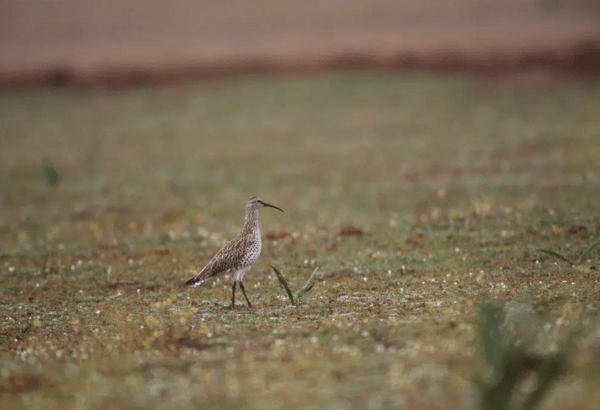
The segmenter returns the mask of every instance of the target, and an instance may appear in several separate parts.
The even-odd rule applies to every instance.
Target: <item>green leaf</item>
[[[313,279],[315,275],[318,270],[318,266],[317,268],[315,268],[310,277],[304,286],[300,289],[298,293],[297,292],[296,300],[300,300],[306,292],[310,291],[314,286],[314,282]]]
[[[291,291],[287,282],[279,270],[279,269],[272,265],[271,266],[271,267],[274,271],[280,283],[282,284],[286,291],[289,297],[292,304],[295,305],[295,302]]]
[[[578,261],[578,264],[581,264],[583,261],[586,255],[592,251],[595,248],[600,245],[600,241],[598,241],[587,248],[580,257]]]
[[[576,265],[573,262],[564,256],[555,252],[551,250],[545,249],[540,249],[537,251],[541,252],[554,256],[564,261],[565,261],[571,265]]]
[[[486,303],[481,308],[481,337],[484,356],[486,360],[491,366],[495,366],[500,362],[500,358],[508,351],[510,344],[510,340],[503,326],[505,315],[504,310],[496,304]]]
[[[61,179],[60,175],[50,160],[46,160],[41,164],[41,169],[46,179],[48,186],[53,188],[59,185]]]
[[[568,352],[572,347],[576,334],[572,332],[568,340],[556,353],[548,354],[542,354],[530,351],[522,345],[514,343],[514,340],[504,322],[505,313],[503,308],[495,304],[487,303],[482,306],[481,313],[481,335],[485,357],[493,372],[480,387],[480,405],[483,410],[507,410],[513,408],[521,410],[531,410],[537,407],[559,377],[563,374],[567,361]],[[537,381],[532,392],[524,399],[522,407],[511,407],[512,397],[519,389],[519,385],[533,372],[536,376]]]

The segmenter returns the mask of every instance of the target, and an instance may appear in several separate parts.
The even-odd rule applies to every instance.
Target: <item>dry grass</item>
[[[478,303],[491,299],[505,306],[507,330],[537,353],[553,352],[577,326],[581,334],[569,352],[568,367],[541,405],[543,409],[595,408],[600,360],[597,268],[599,257],[597,248],[576,268],[536,251],[549,248],[573,260],[600,234],[600,93],[594,84],[571,84],[544,90],[511,89],[483,94],[460,79],[423,76],[346,75],[274,80],[254,79],[117,93],[58,91],[0,94],[0,210],[0,401],[2,409],[198,408],[371,408],[471,409],[477,407],[476,381],[487,377],[487,365],[479,350]],[[287,211],[283,214],[261,211],[262,232],[271,232],[260,259],[244,280],[255,310],[251,313],[239,302],[235,312],[225,309],[230,297],[230,277],[214,280],[201,289],[186,289],[181,286],[228,239],[235,235],[243,220],[244,200],[256,194]],[[268,265],[279,265],[292,289],[300,289],[318,265],[314,288],[293,307]],[[61,176],[53,188],[48,185],[48,164]],[[532,379],[520,386],[522,392],[532,391]]]

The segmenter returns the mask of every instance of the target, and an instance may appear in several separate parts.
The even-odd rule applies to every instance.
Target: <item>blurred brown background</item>
[[[299,72],[341,68],[418,69],[475,72],[488,75],[525,73],[543,78],[597,73],[600,68],[600,0],[467,0],[445,1],[394,0],[298,1],[266,0],[240,1],[173,0],[169,1],[115,0],[96,1],[66,0],[1,0],[0,5],[0,86],[41,85],[128,85],[250,73]]]

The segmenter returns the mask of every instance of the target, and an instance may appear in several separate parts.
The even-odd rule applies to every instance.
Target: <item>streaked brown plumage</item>
[[[199,286],[207,279],[216,276],[232,273],[234,276],[234,281],[232,287],[232,309],[234,306],[236,285],[238,281],[249,307],[253,308],[246,294],[242,281],[245,274],[253,263],[255,263],[260,254],[262,245],[258,217],[258,210],[263,207],[271,207],[279,210],[283,213],[283,210],[273,205],[268,204],[256,197],[251,197],[246,204],[246,215],[245,222],[239,235],[224,246],[198,274],[186,282],[186,286]]]

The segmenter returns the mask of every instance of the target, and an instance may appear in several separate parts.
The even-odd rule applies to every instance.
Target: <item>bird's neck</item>
[[[243,228],[242,229],[242,233],[246,233],[247,234],[253,232],[259,232],[258,209],[252,209],[247,212]]]

